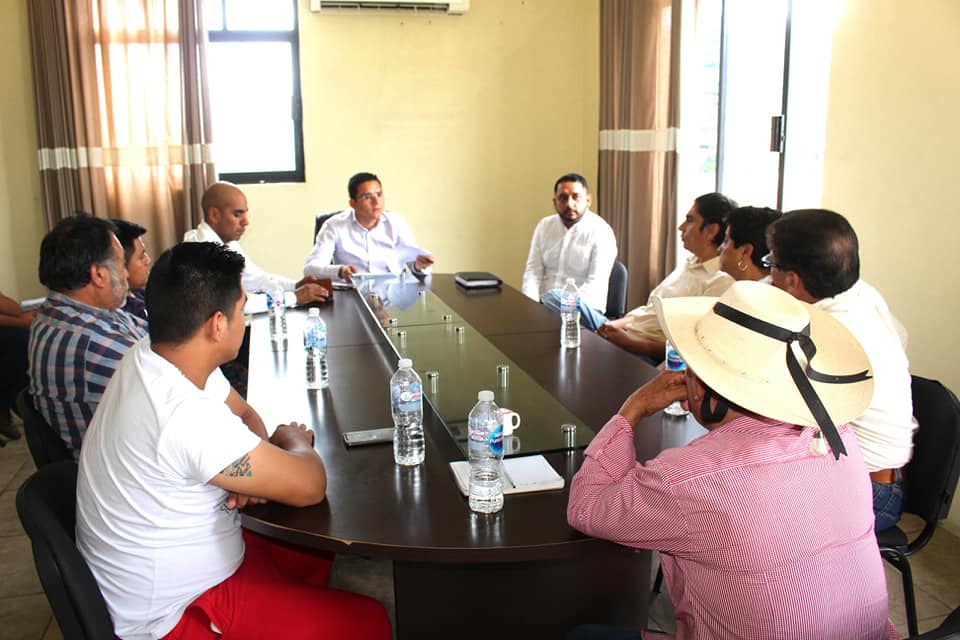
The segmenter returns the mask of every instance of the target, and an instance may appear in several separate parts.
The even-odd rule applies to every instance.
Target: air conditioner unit
[[[458,15],[466,13],[469,9],[470,0],[451,0],[436,2],[425,0],[310,0],[310,7],[312,12],[323,12],[336,9],[347,10],[417,11],[443,12]]]

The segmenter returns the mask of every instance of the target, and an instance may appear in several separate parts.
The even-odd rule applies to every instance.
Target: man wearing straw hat
[[[870,483],[853,431],[845,422],[861,414],[872,398],[873,385],[865,352],[849,331],[829,315],[769,285],[746,280],[735,284],[720,298],[678,298],[654,300],[661,326],[689,367],[685,373],[667,371],[631,395],[586,449],[584,464],[572,482],[567,517],[574,529],[632,547],[658,550],[676,615],[676,638],[820,638],[867,639],[896,638],[895,629],[888,623],[885,575],[873,530]],[[710,433],[681,448],[669,449],[642,465],[635,460],[633,425],[678,399],[685,400],[694,416]],[[569,637],[583,638],[644,637],[612,634],[612,629],[580,628]]]

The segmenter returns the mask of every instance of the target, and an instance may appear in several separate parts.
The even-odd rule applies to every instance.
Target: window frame
[[[286,0],[293,5],[294,24],[292,31],[260,30],[228,30],[227,25],[226,0],[218,0],[221,6],[222,28],[218,30],[206,29],[210,44],[221,42],[288,42],[291,47],[292,94],[291,115],[293,121],[294,157],[295,168],[291,171],[276,171],[224,173],[218,171],[218,179],[238,184],[253,184],[295,182],[305,182],[304,142],[303,137],[303,117],[299,46],[299,14],[296,0]],[[216,136],[216,128],[214,124],[214,136]]]

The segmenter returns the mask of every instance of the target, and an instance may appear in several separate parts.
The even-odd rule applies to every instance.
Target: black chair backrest
[[[341,212],[340,210],[331,212],[323,213],[316,214],[315,219],[315,225],[313,237],[313,242],[316,243],[316,238],[321,228],[327,219]]]
[[[610,319],[622,317],[626,311],[626,304],[628,273],[624,263],[618,260],[614,264],[609,279],[608,286],[607,305],[605,315]]]
[[[904,510],[919,516],[929,523],[947,518],[960,474],[960,404],[954,394],[939,382],[912,375],[913,411],[920,427],[915,431],[913,455],[906,469],[907,495]]]
[[[89,568],[76,546],[75,539],[77,464],[71,460],[52,463],[40,469],[24,482],[16,494],[17,511],[24,529],[31,540],[37,571],[64,638],[97,639],[114,637],[113,626],[105,601]]]
[[[73,460],[73,454],[60,437],[36,409],[28,390],[24,389],[18,395],[16,399],[17,408],[24,422],[24,426],[28,447],[37,469],[54,462],[65,460]]]

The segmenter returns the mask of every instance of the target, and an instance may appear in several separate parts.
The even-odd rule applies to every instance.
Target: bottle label
[[[304,345],[306,349],[325,349],[327,340],[326,331],[325,327],[320,327],[314,326],[307,329],[304,334]]]
[[[420,382],[413,382],[405,386],[397,385],[392,388],[392,404],[394,412],[401,413],[420,411],[422,410],[422,390]]]
[[[502,422],[497,424],[496,428],[489,433],[487,441],[489,448],[493,454],[500,456],[503,452],[503,427]]]
[[[667,351],[665,361],[665,369],[671,371],[681,371],[686,369],[686,364],[675,349],[671,346]]]
[[[572,313],[576,312],[578,305],[578,296],[574,293],[561,293],[561,313]]]

